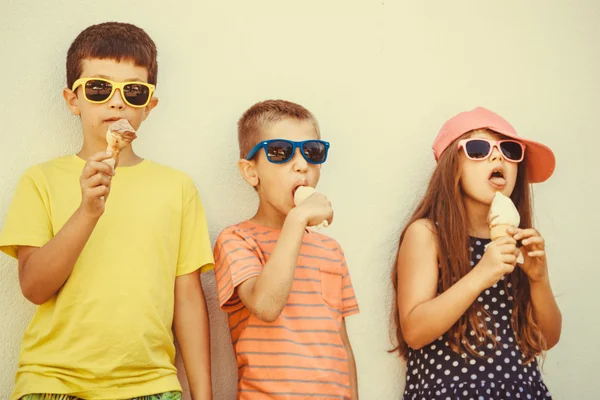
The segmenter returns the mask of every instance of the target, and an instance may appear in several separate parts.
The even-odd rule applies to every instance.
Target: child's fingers
[[[82,187],[93,188],[100,185],[109,186],[110,186],[111,181],[111,177],[110,176],[103,173],[98,173],[87,179],[82,183]]]
[[[502,262],[503,262],[506,264],[513,265],[513,267],[516,263],[517,257],[515,254],[511,253],[509,254],[504,254],[501,258]]]
[[[516,249],[515,249],[514,253],[512,254],[514,254],[516,258],[518,258],[521,252],[518,248]]]
[[[104,174],[110,175],[114,175],[114,171],[112,167],[108,164],[104,162],[92,161],[88,162],[96,171],[106,173]]]
[[[509,236],[503,236],[499,238],[495,240],[495,242],[498,247],[508,244],[511,244],[516,245],[516,241],[513,237]]]
[[[110,176],[115,175],[111,166],[103,162],[95,161],[88,161],[85,166],[80,177],[84,180],[88,179],[93,176],[99,172],[102,172]]]
[[[104,151],[96,153],[94,155],[90,157],[89,161],[94,161],[99,162],[107,159],[111,157],[112,156],[112,152],[108,151]]]
[[[511,263],[503,263],[504,270],[504,274],[508,274],[512,273],[515,267],[515,264]]]
[[[100,197],[107,196],[109,193],[109,187],[102,185],[89,189],[89,193],[91,197]]]
[[[321,203],[327,201],[328,201],[327,197],[323,194],[319,192],[314,192],[303,201],[305,202],[309,201],[311,202],[313,201]]]
[[[86,163],[86,164],[83,169],[81,175],[81,179],[82,181],[88,179],[97,173],[97,171],[90,163]]]
[[[516,244],[516,243],[513,238],[513,242],[507,242],[502,244],[498,244],[497,247],[500,252],[500,253],[507,254],[511,254],[517,249]]]
[[[526,246],[533,244],[537,244],[541,246],[543,246],[545,242],[545,240],[540,236],[536,236],[532,237],[522,240],[522,244]]]
[[[333,210],[330,217],[330,218],[327,219],[328,224],[331,225],[333,221],[334,215]]]
[[[537,257],[541,257],[545,256],[545,251],[543,250],[536,250],[527,253],[529,257],[535,258]]]
[[[528,228],[530,229],[521,229],[513,236],[516,240],[520,240],[524,238],[528,238],[534,236],[541,236],[537,230],[533,228]]]

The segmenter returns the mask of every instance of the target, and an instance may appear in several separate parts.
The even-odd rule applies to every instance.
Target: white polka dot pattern
[[[459,354],[451,350],[445,337],[441,337],[427,346],[417,351],[409,348],[406,387],[403,400],[464,399],[488,400],[493,399],[551,399],[551,395],[544,383],[536,359],[528,364],[523,364],[524,356],[516,342],[511,322],[511,316],[513,304],[512,285],[503,280],[483,291],[476,301],[482,304],[489,316],[478,315],[490,334],[495,336],[497,343],[495,347],[487,337],[482,341],[476,340],[474,331],[469,331],[468,337],[472,343],[479,343],[471,346],[482,357],[476,357],[464,351]],[[476,265],[482,257],[489,239],[471,239],[471,266]],[[431,370],[425,374],[421,368],[414,368],[420,364],[427,364]]]

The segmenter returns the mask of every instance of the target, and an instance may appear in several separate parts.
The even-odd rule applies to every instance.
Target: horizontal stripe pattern
[[[265,398],[290,399],[305,398],[341,399],[350,396],[350,385],[346,350],[339,332],[343,318],[359,312],[358,306],[343,252],[336,241],[318,233],[308,232],[304,235],[293,283],[287,303],[279,317],[273,323],[266,323],[253,316],[238,297],[235,288],[245,281],[258,276],[277,244],[279,231],[262,227],[248,221],[226,228],[218,237],[214,248],[217,291],[221,307],[228,312],[228,320],[233,344],[238,362],[240,398],[256,399]]]

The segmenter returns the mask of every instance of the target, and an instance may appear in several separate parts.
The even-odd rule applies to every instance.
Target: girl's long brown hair
[[[443,152],[433,173],[426,192],[401,234],[398,250],[402,244],[407,228],[414,222],[420,219],[427,219],[435,223],[436,227],[435,233],[438,245],[439,279],[438,293],[444,292],[471,270],[469,246],[469,228],[459,176],[459,152],[450,149],[456,149],[458,141],[469,134],[468,133],[451,144],[448,151]],[[505,285],[511,283],[513,287],[513,311],[511,320],[517,342],[528,363],[543,352],[545,345],[539,326],[535,320],[530,295],[528,279],[525,273],[518,267],[505,280]],[[451,348],[457,352],[466,351],[478,357],[477,353],[471,346],[479,347],[483,341],[489,340],[496,345],[495,332],[489,333],[484,318],[489,315],[480,302],[475,302],[450,329],[445,336]],[[532,199],[530,185],[527,178],[524,161],[519,164],[516,184],[511,197],[521,216],[520,228],[532,227]],[[398,287],[398,259],[396,259],[391,276],[395,294],[393,304],[392,317],[396,346],[392,351],[397,351],[401,357],[406,358],[408,351],[408,346],[403,336],[401,327],[397,301]],[[469,331],[474,331],[476,336],[468,335]]]

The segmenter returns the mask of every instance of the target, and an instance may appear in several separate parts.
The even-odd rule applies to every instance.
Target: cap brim
[[[524,143],[526,147],[525,153],[527,166],[528,179],[530,183],[538,183],[546,181],[554,172],[556,163],[554,154],[550,148],[540,143],[506,132],[499,132],[498,130],[491,128],[493,130],[501,134]]]

